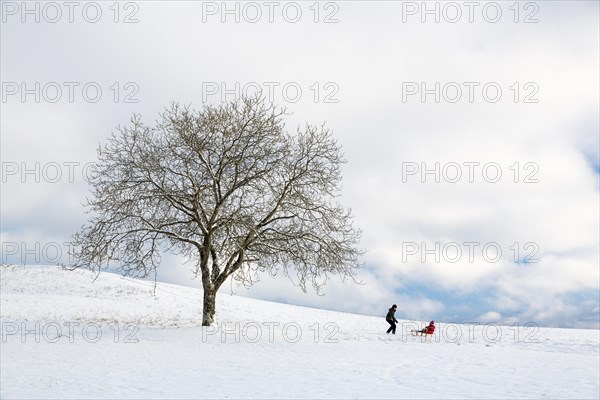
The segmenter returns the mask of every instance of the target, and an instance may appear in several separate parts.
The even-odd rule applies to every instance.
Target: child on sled
[[[425,335],[433,335],[433,334],[435,330],[435,326],[434,321],[431,321],[429,325],[421,330],[414,330],[410,332],[415,336],[420,335],[422,336]]]

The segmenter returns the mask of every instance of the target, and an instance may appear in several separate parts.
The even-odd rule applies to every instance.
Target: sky
[[[322,295],[304,293],[285,277],[264,277],[249,290],[232,282],[223,286],[219,295],[234,294],[301,305],[383,316],[392,303],[398,305],[397,317],[409,319],[590,328],[600,329],[599,5],[596,1],[464,2],[337,1],[333,2],[225,2],[166,1],[26,2],[0,1],[0,59],[2,90],[0,121],[2,263],[49,264],[68,262],[69,239],[87,219],[82,203],[90,191],[85,179],[86,166],[95,161],[97,148],[120,125],[126,125],[134,112],[150,125],[172,100],[198,108],[230,100],[260,88],[272,102],[293,112],[285,121],[290,132],[307,123],[327,125],[342,146],[345,157],[341,202],[353,211],[355,225],[362,230],[363,266],[357,283],[331,279]],[[199,287],[188,265],[175,255],[165,255],[157,280]]]

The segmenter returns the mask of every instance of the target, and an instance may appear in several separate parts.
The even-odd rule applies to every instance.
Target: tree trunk
[[[203,305],[203,311],[202,326],[210,326],[214,321],[216,305],[216,290],[209,288],[204,288]]]

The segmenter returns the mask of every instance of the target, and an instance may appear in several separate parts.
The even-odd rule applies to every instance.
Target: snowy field
[[[192,288],[159,283],[154,294],[152,282],[127,279],[108,273],[101,274],[94,283],[88,271],[68,272],[55,267],[4,267],[0,267],[2,338],[0,356],[0,397],[4,399],[23,398],[404,398],[434,399],[441,398],[512,399],[548,398],[598,399],[600,395],[600,348],[599,331],[524,327],[509,327],[439,324],[435,336],[426,340],[406,333],[425,321],[401,321],[397,335],[386,335],[387,324],[382,317],[370,317],[267,302],[229,295],[225,289],[217,296],[217,322],[214,327],[201,328],[201,291]]]

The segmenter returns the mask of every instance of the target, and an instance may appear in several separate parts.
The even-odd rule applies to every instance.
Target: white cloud
[[[478,319],[480,322],[487,323],[494,323],[500,321],[502,318],[502,314],[496,311],[489,311],[479,316]]]

